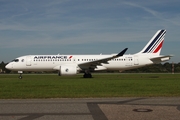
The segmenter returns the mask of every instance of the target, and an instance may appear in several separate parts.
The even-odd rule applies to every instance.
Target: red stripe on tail
[[[153,53],[157,53],[162,47],[164,41],[164,39],[154,51]]]

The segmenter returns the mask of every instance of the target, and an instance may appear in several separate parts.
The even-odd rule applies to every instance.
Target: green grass
[[[93,79],[86,79],[82,78],[82,75],[71,76],[67,76],[47,75],[43,74],[39,75],[23,74],[23,79],[18,79],[18,74],[14,75],[8,74],[10,75],[0,75],[0,99],[10,99],[14,98],[16,99],[39,98],[75,98],[98,97],[158,97],[156,96],[163,97],[173,97],[180,96],[180,74],[93,74]]]

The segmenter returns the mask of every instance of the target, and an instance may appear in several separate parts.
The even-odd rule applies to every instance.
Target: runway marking
[[[88,109],[89,107],[90,113],[91,113],[94,120],[108,120],[104,113],[102,111],[99,107],[98,104],[92,103],[87,103]]]

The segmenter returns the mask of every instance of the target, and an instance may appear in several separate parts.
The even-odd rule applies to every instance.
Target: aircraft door
[[[31,66],[31,56],[27,56],[26,59],[26,66]]]
[[[138,56],[134,56],[134,65],[139,65],[139,63]]]
[[[126,66],[132,66],[132,57],[127,57],[125,58]]]

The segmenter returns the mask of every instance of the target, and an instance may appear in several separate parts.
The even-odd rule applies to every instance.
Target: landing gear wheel
[[[92,78],[92,75],[90,73],[86,74],[86,73],[82,76],[85,78]]]
[[[22,74],[20,74],[19,79],[22,79]]]
[[[22,76],[20,74],[19,79],[22,79]]]

